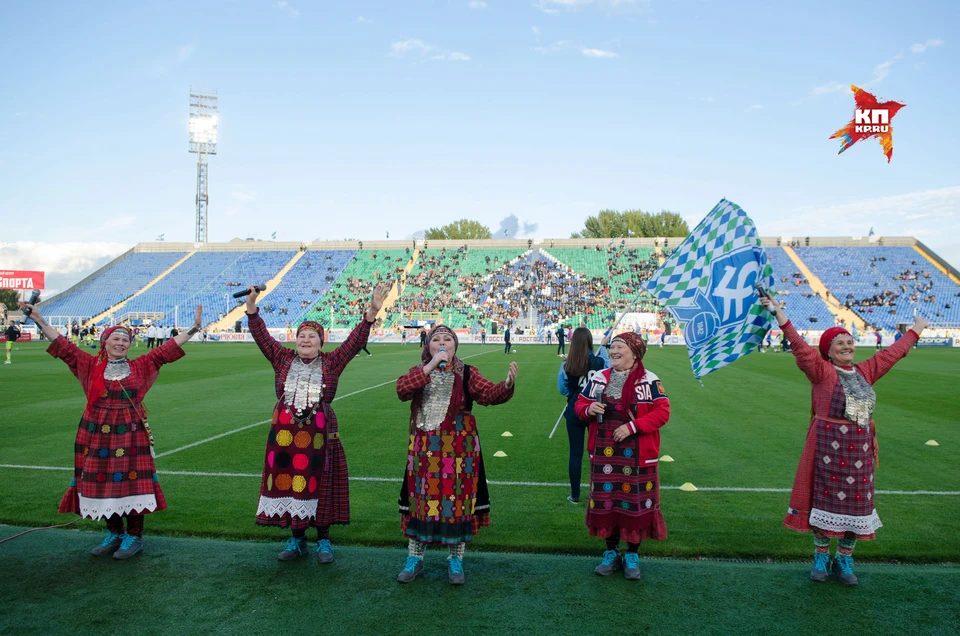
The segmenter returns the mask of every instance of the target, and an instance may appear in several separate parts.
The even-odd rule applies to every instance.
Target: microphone
[[[447,366],[447,362],[446,360],[442,360],[438,365],[439,370],[443,371],[445,370]],[[439,353],[441,352],[446,353],[447,350],[445,346],[441,345],[438,350],[438,354]]]
[[[768,292],[761,283],[757,282],[754,286],[757,293],[760,298],[766,298],[770,299],[771,298]]]
[[[233,294],[233,298],[241,298],[247,296],[252,292],[248,288],[237,292]],[[265,284],[257,284],[253,287],[258,291],[264,291],[266,288]]]
[[[30,297],[27,302],[31,305],[35,305],[38,301],[41,293],[39,289],[34,289],[32,292]],[[26,320],[32,313],[32,308],[25,308],[18,322],[21,324],[25,324]]]

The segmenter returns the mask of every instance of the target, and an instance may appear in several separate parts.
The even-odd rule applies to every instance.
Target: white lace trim
[[[835,532],[852,532],[859,535],[873,534],[882,524],[875,509],[867,516],[855,516],[832,513],[814,508],[811,512],[809,522],[812,527]]]
[[[278,498],[273,498],[261,496],[258,505],[257,515],[264,514],[268,517],[280,516],[289,513],[291,517],[295,517],[303,519],[310,519],[316,517],[316,513],[318,504],[318,499],[311,499],[303,500],[290,497]]]
[[[80,512],[81,517],[95,519],[108,518],[115,514],[122,515],[132,513],[141,513],[145,511],[154,512],[157,507],[157,501],[154,494],[105,499],[90,498],[79,495]]]

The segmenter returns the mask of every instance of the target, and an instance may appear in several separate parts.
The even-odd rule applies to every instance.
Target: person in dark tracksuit
[[[511,348],[510,335],[510,331],[509,327],[504,330],[504,340],[505,348],[504,353],[506,354],[510,352]]]
[[[598,355],[593,353],[592,333],[586,327],[579,327],[573,333],[571,341],[571,353],[561,365],[558,375],[558,391],[567,398],[567,405],[564,413],[570,449],[568,467],[571,492],[567,499],[571,503],[575,504],[579,503],[585,435],[588,429],[588,423],[579,419],[574,411],[573,405],[582,391],[594,374],[610,366],[610,360],[606,345],[610,336],[603,337]]]
[[[558,346],[557,355],[562,356],[566,354],[566,348],[565,343],[566,335],[565,328],[562,324],[556,332],[558,340]]]

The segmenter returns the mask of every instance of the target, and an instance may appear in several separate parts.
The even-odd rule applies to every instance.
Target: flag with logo
[[[768,260],[753,222],[739,206],[723,198],[644,285],[682,326],[694,375],[698,379],[733,362],[757,348],[771,326],[771,315],[762,308],[755,287],[758,283],[769,290],[773,285],[773,269]]]

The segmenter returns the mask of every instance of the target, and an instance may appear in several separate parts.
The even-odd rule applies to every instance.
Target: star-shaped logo
[[[872,137],[878,137],[889,164],[893,153],[892,130],[890,122],[896,114],[905,104],[893,101],[879,102],[874,95],[854,85],[850,85],[855,97],[855,117],[845,126],[831,135],[831,139],[839,138],[841,142],[840,154],[859,141]]]

